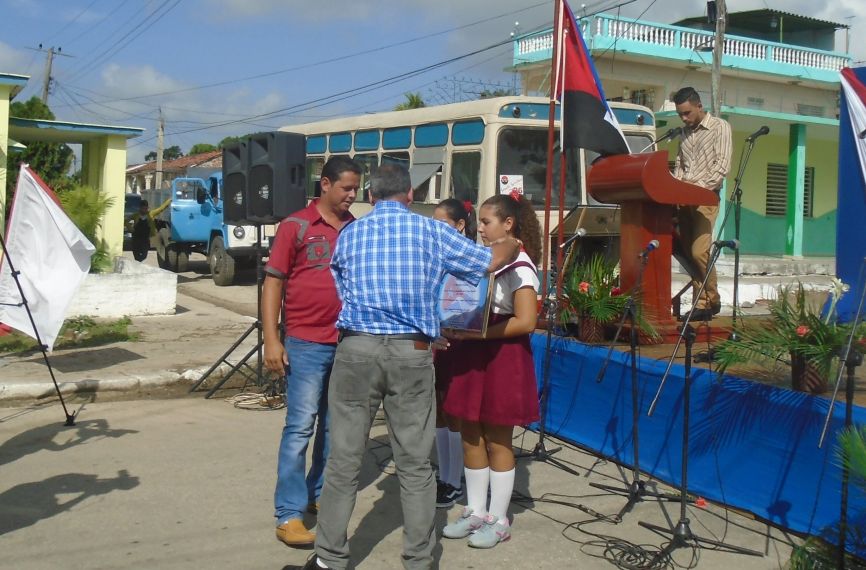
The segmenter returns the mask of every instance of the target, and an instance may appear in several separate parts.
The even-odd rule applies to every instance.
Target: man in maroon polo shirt
[[[262,294],[262,318],[264,341],[264,364],[268,370],[286,375],[286,419],[280,444],[275,499],[276,535],[279,540],[292,546],[313,544],[315,537],[303,524],[303,513],[308,510],[315,511],[321,489],[328,446],[327,385],[338,339],[335,324],[341,307],[329,265],[340,230],[354,219],[349,211],[359,188],[361,167],[348,157],[338,156],[329,159],[324,165],[321,176],[321,197],[280,223],[266,268]],[[306,473],[305,456],[315,426],[316,432],[311,469]],[[278,327],[281,300],[284,308],[285,344],[281,343]],[[285,283],[285,299],[281,298]]]

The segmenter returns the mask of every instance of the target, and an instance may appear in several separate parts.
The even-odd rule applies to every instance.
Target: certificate
[[[440,291],[440,307],[439,314],[441,327],[445,329],[480,332],[482,336],[486,336],[493,293],[494,280],[489,275],[480,280],[477,287],[452,275],[447,275]]]

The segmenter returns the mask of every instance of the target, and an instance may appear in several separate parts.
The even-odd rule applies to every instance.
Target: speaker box
[[[222,167],[223,179],[223,215],[224,223],[234,225],[243,225],[247,220],[247,141],[240,141],[225,145],[223,149],[223,163]]]
[[[306,206],[305,175],[306,144],[304,135],[279,131],[250,135],[248,142],[247,196],[246,220],[254,224],[268,224],[275,223]]]

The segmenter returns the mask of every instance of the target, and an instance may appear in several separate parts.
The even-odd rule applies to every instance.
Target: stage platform
[[[841,472],[834,455],[836,435],[844,420],[844,405],[836,405],[831,422],[831,431],[822,449],[817,446],[829,402],[828,398],[808,395],[770,384],[727,375],[718,382],[715,374],[701,365],[693,368],[689,468],[689,490],[696,495],[749,512],[775,526],[796,532],[818,535],[839,521]],[[588,346],[569,338],[552,336],[549,404],[545,426],[550,433],[627,466],[633,463],[631,431],[631,388],[628,353],[615,350],[602,382],[595,381],[608,351],[606,346]],[[681,357],[676,360],[652,418],[646,413],[664,372],[673,346],[642,347],[639,363],[640,440],[640,468],[650,476],[678,486],[681,479],[681,441],[684,370]],[[866,529],[866,497],[852,486],[849,498],[849,523]],[[536,332],[532,338],[538,380],[542,381],[547,335]],[[866,408],[854,406],[854,424],[866,424]]]

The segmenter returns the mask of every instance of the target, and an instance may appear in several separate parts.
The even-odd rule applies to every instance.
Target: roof
[[[11,117],[9,121],[9,136],[23,143],[32,142],[46,142],[75,144],[89,142],[107,135],[115,135],[130,138],[139,136],[145,129],[140,128],[81,123],[39,119],[30,119]]]
[[[761,9],[739,12],[727,12],[726,27],[747,30],[764,34],[775,33],[777,28],[772,26],[773,16],[777,18],[777,27],[779,19],[784,18],[784,29],[786,33],[805,31],[834,30],[850,27],[843,24],[773,9]],[[706,16],[698,16],[676,21],[673,25],[692,27],[698,24],[704,27],[708,27]]]
[[[163,172],[170,171],[184,171],[190,168],[211,166],[216,167],[221,167],[222,161],[222,150],[219,149],[208,152],[185,156],[172,160],[163,160],[162,167]],[[156,171],[156,161],[151,161],[146,163],[131,166],[127,168],[127,174],[138,174]]]
[[[14,98],[24,87],[29,79],[29,76],[23,75],[4,73],[0,73],[0,85],[11,85],[10,95],[10,99]]]

